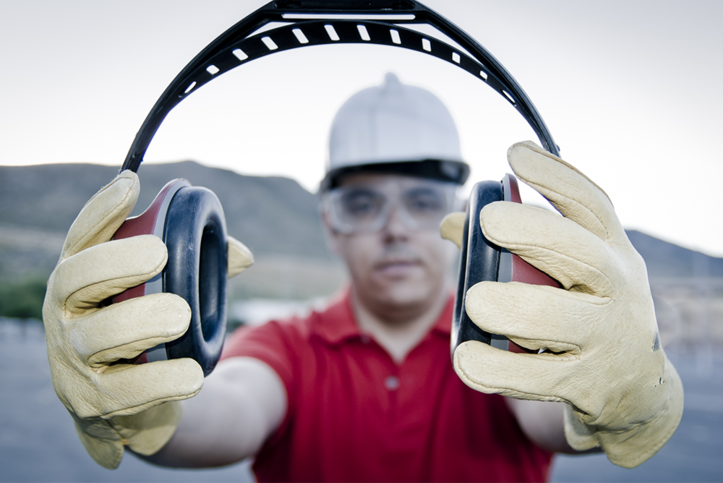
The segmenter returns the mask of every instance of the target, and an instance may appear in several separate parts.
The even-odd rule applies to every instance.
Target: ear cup
[[[177,340],[149,349],[135,359],[134,363],[144,363],[162,360],[189,357],[197,361],[206,375],[211,373],[220,357],[226,331],[227,259],[227,237],[224,214],[220,202],[212,191],[201,187],[192,187],[187,180],[177,179],[167,183],[144,213],[125,222],[114,235],[114,240],[144,234],[153,234],[164,240],[168,251],[168,261],[162,273],[145,283],[127,290],[111,299],[114,303],[149,294],[163,292],[173,293],[182,297],[188,302],[192,313],[189,330]]]
[[[495,201],[502,201],[504,197],[502,186],[499,182],[485,181],[474,185],[472,189],[467,207],[461,251],[459,274],[451,334],[451,349],[452,357],[457,346],[469,340],[475,340],[491,345],[493,335],[482,330],[470,319],[465,310],[465,299],[467,291],[474,285],[483,281],[497,281],[500,253],[500,248],[493,244],[485,238],[482,232],[479,217],[479,213],[484,206]]]
[[[478,183],[472,188],[465,220],[463,242],[461,250],[460,267],[453,319],[451,342],[452,357],[457,346],[469,340],[476,340],[500,349],[516,352],[529,352],[509,341],[505,336],[484,332],[468,316],[465,309],[465,299],[467,291],[474,285],[482,281],[507,282],[513,281],[541,285],[560,286],[555,280],[530,265],[519,257],[487,240],[482,231],[479,216],[480,212],[485,205],[496,201],[521,202],[516,178],[509,174],[500,182],[486,181]]]
[[[226,331],[227,261],[227,238],[224,214],[220,202],[213,192],[203,187],[184,187],[177,192],[170,204],[166,218],[164,240],[168,250],[168,261],[163,273],[163,291],[180,295],[191,306],[192,316],[188,331],[180,338],[166,344],[168,359],[191,357],[201,365],[205,375],[210,374],[219,360]]]

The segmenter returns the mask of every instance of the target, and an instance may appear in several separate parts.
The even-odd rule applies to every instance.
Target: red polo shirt
[[[354,319],[348,290],[323,311],[285,321],[273,321],[259,327],[237,330],[226,344],[223,357],[246,356],[262,360],[276,371],[285,385],[288,397],[288,412],[282,424],[257,455],[253,468],[259,481],[542,481],[547,478],[551,454],[537,447],[525,437],[501,396],[481,394],[465,386],[453,371],[449,355],[450,331],[453,303],[451,299],[433,328],[399,365],[368,335],[361,333]]]

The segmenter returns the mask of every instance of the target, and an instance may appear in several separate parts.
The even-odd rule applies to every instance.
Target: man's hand
[[[152,454],[162,447],[172,435],[181,417],[178,401],[196,395],[203,385],[203,371],[193,359],[180,359],[135,365],[126,361],[155,346],[178,338],[188,329],[191,311],[184,299],[172,294],[162,293],[145,296],[110,305],[105,302],[110,297],[148,280],[161,272],[167,261],[166,247],[158,237],[147,235],[111,241],[113,235],[133,209],[140,190],[136,174],[125,170],[88,202],[70,228],[58,263],[49,280],[43,311],[49,362],[55,391],[72,416],[81,441],[94,460],[106,468],[116,468],[122,457],[124,444],[140,454]],[[229,264],[233,266],[233,275],[254,261],[247,248],[235,240],[230,242]]]
[[[469,386],[484,393],[496,393],[521,399],[564,402],[568,404],[565,421],[565,436],[574,449],[583,450],[601,446],[613,463],[626,467],[636,467],[658,451],[674,432],[682,416],[683,391],[680,379],[661,347],[644,261],[630,243],[606,194],[576,169],[532,143],[526,142],[513,145],[508,152],[509,163],[517,176],[548,199],[563,216],[530,206],[500,202],[487,205],[480,214],[484,235],[493,243],[508,249],[561,283],[562,289],[518,283],[483,282],[471,288],[466,296],[466,310],[471,319],[486,332],[505,335],[519,345],[533,350],[546,349],[541,354],[518,354],[499,350],[475,341],[464,342],[455,351],[454,364],[457,374]]]

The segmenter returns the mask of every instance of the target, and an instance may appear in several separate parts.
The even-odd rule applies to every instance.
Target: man
[[[626,239],[603,192],[571,167],[528,143],[510,149],[510,163],[519,176],[551,200],[566,219],[537,209],[501,203],[481,211],[485,236],[517,253],[558,280],[565,290],[514,284],[479,284],[469,291],[466,310],[477,324],[541,354],[509,354],[476,342],[463,343],[454,353],[454,370],[449,362],[449,335],[452,301],[446,279],[451,244],[439,238],[438,225],[455,208],[455,190],[467,177],[453,121],[440,100],[422,89],[403,85],[391,74],[384,85],[357,93],[339,110],[332,129],[327,175],[322,183],[323,214],[332,246],[348,267],[351,283],[324,311],[235,333],[214,373],[204,381],[196,362],[184,359],[133,366],[114,363],[181,335],[188,324],[187,304],[171,294],[158,294],[104,307],[103,299],[155,275],[165,265],[165,249],[158,240],[148,236],[104,243],[131,210],[138,190],[136,176],[124,173],[89,202],[71,229],[58,267],[51,278],[44,313],[48,335],[49,358],[56,392],[74,417],[81,441],[94,459],[108,468],[119,465],[124,446],[158,464],[191,467],[225,465],[256,454],[255,469],[258,479],[287,481],[502,480],[538,481],[546,478],[552,452],[603,448],[614,463],[633,467],[654,454],[674,432],[682,411],[682,385],[659,345],[643,264]],[[230,272],[237,272],[251,262],[250,254],[235,240],[229,246]],[[458,243],[461,237],[459,216],[451,215],[443,223],[444,236]]]

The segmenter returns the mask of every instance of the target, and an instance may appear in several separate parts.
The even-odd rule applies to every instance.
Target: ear
[[[321,217],[324,230],[324,236],[327,246],[331,252],[335,255],[339,257],[340,255],[339,251],[338,238],[338,233],[334,231],[332,227],[329,219],[329,215],[324,208],[322,204],[320,204],[319,209],[319,213]]]

